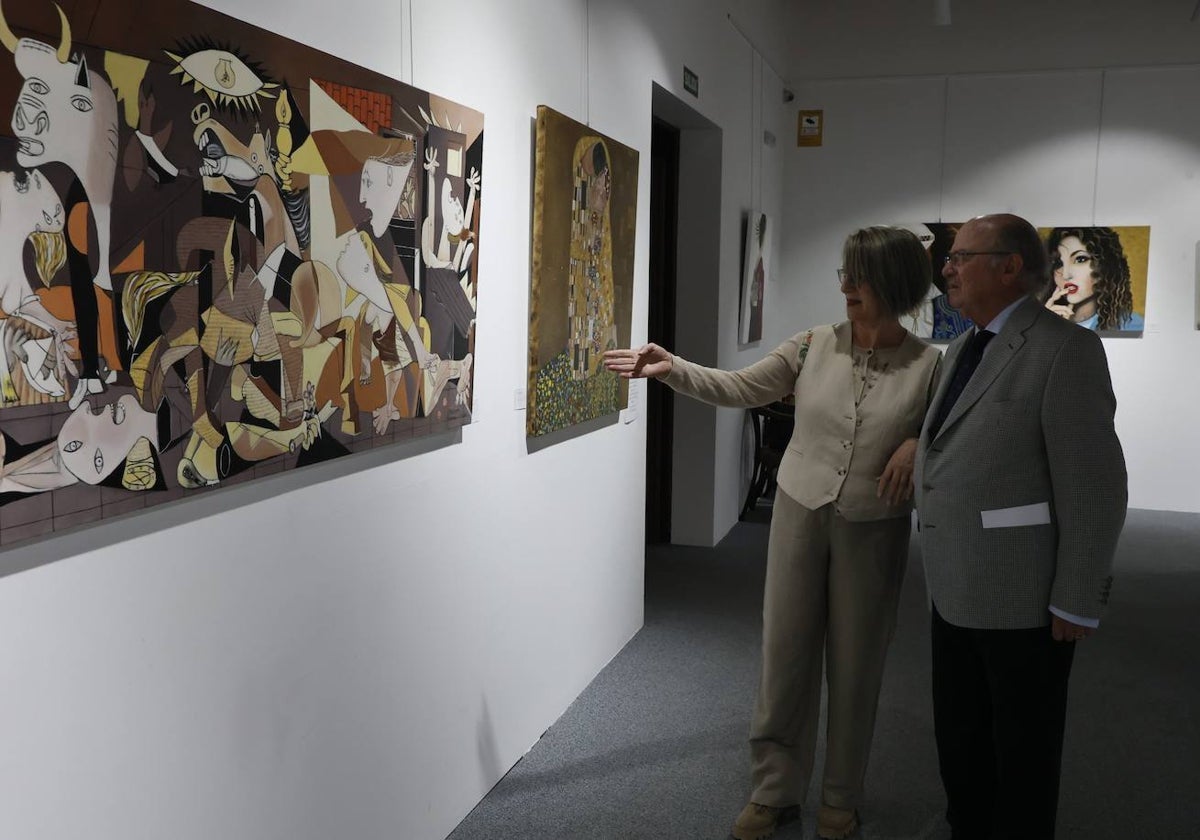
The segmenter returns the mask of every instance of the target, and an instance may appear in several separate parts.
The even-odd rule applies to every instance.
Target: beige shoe
[[[772,836],[777,828],[799,818],[799,806],[773,807],[750,802],[742,810],[732,828],[731,835],[734,840],[763,840]]]
[[[817,836],[825,840],[841,840],[847,838],[855,832],[859,825],[857,812],[853,810],[842,809],[822,804],[818,812]]]

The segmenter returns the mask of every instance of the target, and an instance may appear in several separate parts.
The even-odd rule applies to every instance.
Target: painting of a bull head
[[[110,84],[90,69],[83,55],[72,56],[71,31],[67,17],[56,4],[61,22],[61,39],[57,47],[25,36],[18,39],[9,27],[0,8],[0,41],[13,55],[16,68],[24,80],[13,112],[11,125],[19,144],[16,161],[23,167],[32,168],[59,161],[71,168],[86,192],[96,220],[100,243],[101,261],[97,284],[110,289],[108,277],[108,215],[117,163],[118,117],[116,97]]]

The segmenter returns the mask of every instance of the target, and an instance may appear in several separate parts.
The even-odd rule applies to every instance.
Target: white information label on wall
[[[628,407],[622,411],[622,419],[623,423],[628,424],[632,423],[639,417],[639,408],[645,392],[645,380],[639,379],[633,379],[629,381],[628,400]]]

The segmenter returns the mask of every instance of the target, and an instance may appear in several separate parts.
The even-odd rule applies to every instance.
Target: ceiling
[[[767,60],[791,83],[813,78],[851,78],[905,75],[927,75],[1200,63],[1200,19],[1199,0],[729,0],[730,16],[738,21]],[[936,25],[935,21],[948,5],[950,25]]]

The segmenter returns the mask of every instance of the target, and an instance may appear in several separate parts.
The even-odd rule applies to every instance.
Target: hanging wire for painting
[[[763,203],[763,174],[765,167],[765,134],[766,130],[765,121],[766,110],[765,105],[765,76],[764,63],[760,56],[758,71],[759,91],[759,135],[755,138],[759,151],[758,194],[758,207]]]
[[[751,92],[748,98],[751,110],[749,123],[750,139],[749,153],[750,174],[748,182],[750,186],[750,213],[760,212],[763,199],[763,177],[765,153],[763,149],[763,134],[765,119],[764,90],[765,86],[764,59],[751,44]]]
[[[939,180],[939,197],[938,222],[944,222],[943,214],[945,191],[946,164],[949,124],[949,98],[950,76],[944,78],[943,107],[943,130]]]
[[[590,126],[590,0],[584,0],[583,50],[584,64],[584,69],[582,89],[584,118],[583,123]]]
[[[738,34],[742,37],[755,53],[783,84],[785,87],[789,87],[789,83],[783,75],[767,58],[754,42],[741,27],[734,18],[732,14],[728,13],[726,15],[728,21]]]
[[[763,174],[765,153],[762,148],[765,140],[765,71],[769,68],[786,90],[789,86],[787,80],[762,52],[734,18],[732,14],[727,13],[726,17],[730,24],[751,49],[751,129],[750,164],[752,203],[755,197],[753,193],[756,187],[758,191],[757,199],[761,202],[763,190]],[[758,97],[759,119],[757,130],[754,115],[755,102],[754,89],[755,82],[758,86]],[[759,163],[757,178],[755,178],[754,164],[756,149]]]
[[[753,214],[756,210],[754,188],[757,180],[755,176],[755,155],[756,151],[755,134],[755,117],[754,113],[755,103],[754,91],[756,64],[756,51],[751,44],[750,60],[751,82],[752,90],[749,99],[751,110],[749,125],[751,140],[749,151],[749,165],[750,169],[748,182],[751,190],[749,211]]]
[[[1096,213],[1098,198],[1098,192],[1101,146],[1101,135],[1103,127],[1106,77],[1106,71],[1101,69],[1100,78],[1099,107],[1093,180],[1093,196],[1091,222],[1092,226],[1096,226]]]
[[[415,86],[414,48],[413,23],[412,0],[407,0],[408,26],[408,46],[409,68],[409,84]]]

